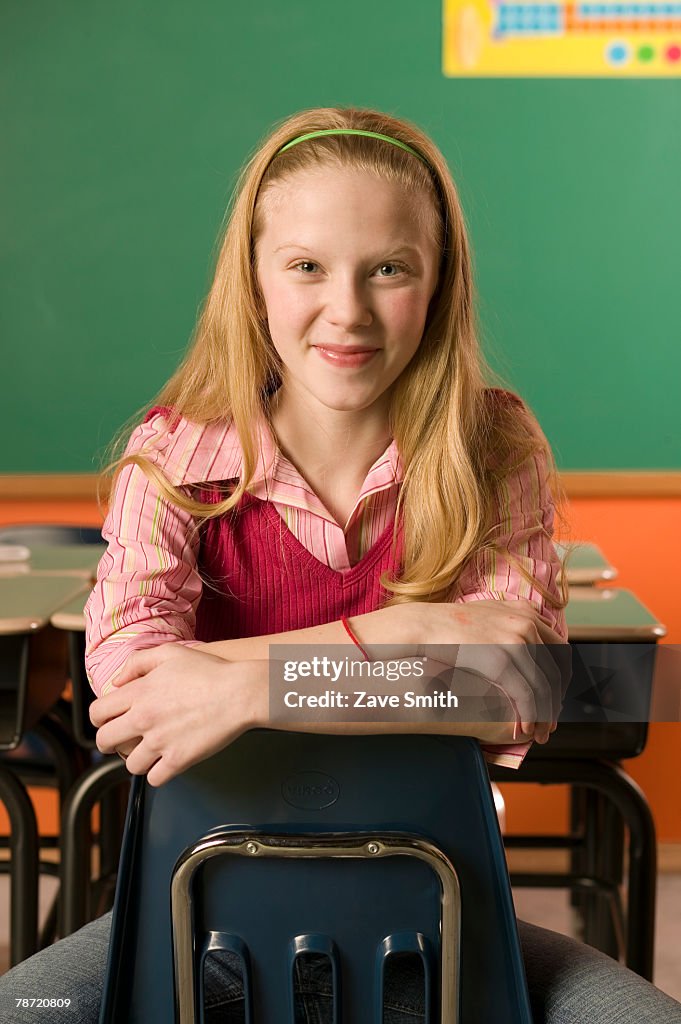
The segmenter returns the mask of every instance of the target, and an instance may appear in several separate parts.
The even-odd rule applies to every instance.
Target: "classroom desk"
[[[30,547],[30,558],[20,561],[0,561],[0,586],[4,578],[29,577],[70,576],[91,582],[95,580],[97,566],[106,549],[105,544],[62,544],[60,545],[34,545]]]
[[[60,908],[60,935],[65,936],[71,934],[110,906],[108,895],[112,896],[118,869],[119,855],[131,778],[122,761],[115,755],[99,755],[98,759],[73,786],[64,803],[62,822],[60,869],[60,887],[64,894]],[[95,697],[84,670],[85,630],[84,606],[89,594],[88,590],[79,593],[54,613],[50,621],[53,626],[68,633],[73,704],[72,717],[74,735],[81,748],[96,750],[96,731],[89,719],[89,707]],[[92,840],[90,824],[92,808],[98,804],[100,809],[99,854],[99,877],[96,883],[90,884],[90,867]]]
[[[23,734],[28,691],[28,662],[31,637],[44,628],[55,611],[73,599],[83,601],[90,588],[89,570],[84,577],[82,561],[78,560],[69,575],[57,573],[56,568],[45,568],[47,561],[40,559],[40,570],[0,575],[0,750],[11,750],[17,748]],[[39,840],[34,809],[24,785],[13,770],[10,761],[0,764],[0,796],[10,816],[11,894],[10,961],[14,965],[38,950],[38,858]]]
[[[610,589],[579,587],[570,593],[569,603],[566,609],[566,617],[570,641],[655,642],[666,635],[666,629],[630,590],[620,588]]]
[[[568,563],[567,572],[569,586],[589,586],[601,582],[610,582],[617,577],[617,571],[606,559],[598,547],[594,544],[586,542],[576,542],[572,549]],[[565,546],[559,543],[555,543],[555,547],[561,559],[565,557],[567,550]]]
[[[55,628],[71,632],[84,632],[85,628],[84,607],[90,593],[89,589],[80,591],[76,594],[65,604],[52,614],[50,621]]]
[[[573,654],[573,674],[557,729],[546,746],[533,746],[519,772],[491,767],[490,776],[496,783],[535,782],[542,784],[568,784],[571,788],[571,834],[562,836],[506,836],[507,848],[561,848],[571,850],[570,874],[510,873],[515,886],[569,888],[584,917],[584,940],[616,957],[624,951],[626,965],[651,981],[654,937],[656,868],[656,846],[654,822],[644,794],[620,767],[619,761],[641,754],[647,739],[657,641],[666,634],[665,627],[630,591],[579,587],[571,590],[566,615]],[[624,826],[629,830],[627,914],[621,904],[620,890],[624,877]]]
[[[82,601],[88,594],[90,586],[81,573],[68,575],[54,574],[29,573],[25,575],[0,575],[0,635],[15,635],[34,632],[44,627],[50,620],[53,613],[61,607],[74,599]]]
[[[62,544],[58,545],[31,545],[29,558],[23,561],[0,561],[0,636],[5,637],[0,648],[0,671],[2,675],[2,700],[0,708],[0,749],[11,749],[20,743],[27,694],[25,688],[28,651],[28,636],[44,628],[53,613],[73,600],[82,605],[90,590],[99,561],[106,549],[105,545]]]

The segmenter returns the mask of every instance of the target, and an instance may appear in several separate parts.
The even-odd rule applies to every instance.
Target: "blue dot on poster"
[[[621,65],[625,63],[629,56],[629,47],[623,43],[618,42],[610,44],[607,48],[606,53],[607,58],[612,65]]]

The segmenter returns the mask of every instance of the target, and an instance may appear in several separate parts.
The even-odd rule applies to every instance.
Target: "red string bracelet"
[[[345,616],[342,616],[340,620],[350,638],[363,654],[366,661],[370,661],[368,654],[352,631]]]

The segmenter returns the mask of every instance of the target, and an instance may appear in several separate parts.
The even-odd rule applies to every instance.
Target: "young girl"
[[[372,723],[270,723],[268,712],[268,644],[347,643],[404,656],[426,652],[449,665],[459,644],[458,668],[472,668],[506,695],[516,720],[466,725],[459,722],[380,725],[392,731],[466,732],[479,738],[488,759],[517,766],[533,739],[546,743],[560,710],[562,676],[546,646],[566,640],[559,560],[551,542],[556,484],[551,452],[534,418],[518,397],[489,385],[474,332],[470,257],[459,199],[444,159],[429,137],[408,122],[367,109],[315,109],[291,117],[273,131],[242,172],[210,292],[189,355],[132,435],[118,470],[104,533],[109,543],[88,608],[87,669],[98,698],[90,710],[100,750],[127,758],[127,768],[157,787],[254,727],[271,726],[327,732],[377,731]],[[681,1007],[606,957],[563,937],[521,924],[521,935],[537,1022],[681,1022]],[[8,973],[0,984],[3,1019],[22,1021],[74,1019],[10,1008],[16,995],[69,996],[80,1021],[97,1021],[111,916],[106,915]],[[414,977],[405,967],[386,1021],[414,1021],[424,1018]],[[238,982],[226,961],[211,981],[213,1013],[242,1013]],[[325,1020],[324,983],[309,966],[297,978],[306,993],[301,1020]]]

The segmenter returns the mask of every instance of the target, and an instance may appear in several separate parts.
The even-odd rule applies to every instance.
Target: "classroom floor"
[[[681,1002],[681,916],[678,911],[681,904],[681,874],[666,873],[658,875],[654,979],[655,985]],[[554,890],[543,890],[515,889],[514,900],[517,916],[523,920],[569,935],[574,935],[573,916],[568,893]]]
[[[681,1002],[681,917],[677,911],[681,903],[681,874],[675,873],[659,874],[657,913],[655,969],[655,983],[660,988]],[[572,934],[572,915],[567,893],[553,890],[522,890],[514,890],[515,910],[521,919],[570,935]],[[8,968],[9,896],[9,881],[6,875],[0,877],[0,974]],[[56,890],[57,879],[42,877],[40,884],[40,913],[42,922]]]

